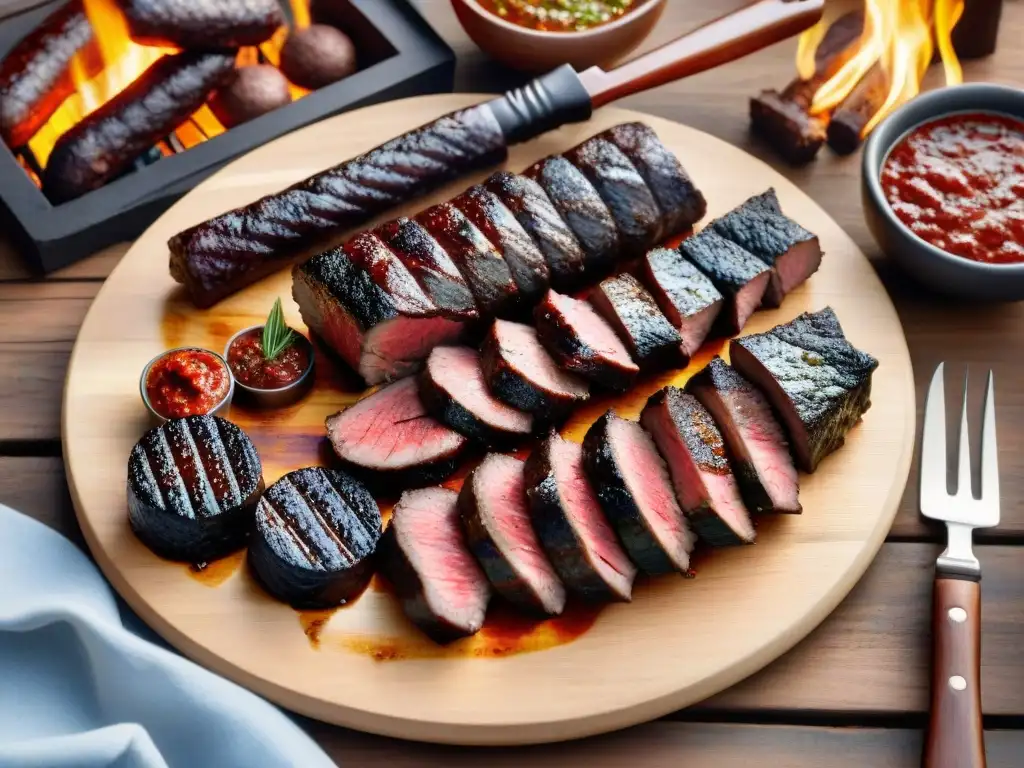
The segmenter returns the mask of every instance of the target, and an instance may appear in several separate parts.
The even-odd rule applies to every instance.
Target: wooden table
[[[917,515],[916,466],[891,534],[870,571],[839,609],[791,653],[740,685],[690,710],[623,732],[572,744],[490,752],[404,743],[309,722],[310,732],[339,763],[349,766],[562,766],[569,765],[654,767],[681,764],[719,768],[762,764],[778,768],[910,768],[919,764],[921,730],[927,718],[931,573],[942,533]],[[976,536],[984,573],[983,696],[990,767],[1020,766],[1024,742],[1024,560],[1024,388],[1024,305],[978,306],[934,298],[903,278],[876,248],[865,226],[859,199],[859,156],[839,158],[824,150],[816,163],[799,170],[788,168],[747,135],[747,96],[764,87],[785,85],[794,73],[792,41],[715,71],[627,100],[626,106],[688,123],[751,151],[776,166],[818,200],[870,256],[899,310],[914,361],[919,405],[934,366],[944,359],[954,370],[969,366],[976,376],[970,389],[973,416],[979,415],[982,373],[991,367],[997,376],[1003,525]],[[118,245],[42,281],[31,281],[15,253],[0,239],[0,500],[62,531],[82,544],[67,491],[60,455],[60,401],[66,364],[81,320],[97,290],[126,248]],[[482,56],[463,35],[446,0],[415,0],[429,20],[455,46],[460,58],[458,89],[496,92],[519,80]],[[966,79],[1019,84],[1024,81],[1024,61],[1016,42],[1024,31],[1024,0],[1006,0],[1000,50],[994,57],[965,65]],[[648,46],[656,45],[742,1],[673,0]],[[934,67],[927,84],[937,82]]]

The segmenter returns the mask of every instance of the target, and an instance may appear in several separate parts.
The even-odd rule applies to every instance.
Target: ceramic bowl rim
[[[667,0],[643,0],[640,5],[614,21],[587,30],[576,31],[535,30],[520,26],[505,20],[481,7],[478,0],[451,0],[453,4],[459,4],[468,9],[478,17],[497,26],[510,33],[534,38],[538,40],[554,37],[572,38],[574,40],[598,37],[636,22],[666,4]]]

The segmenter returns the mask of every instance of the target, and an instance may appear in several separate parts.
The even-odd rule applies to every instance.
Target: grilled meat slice
[[[442,481],[455,471],[459,457],[467,443],[465,437],[430,417],[420,399],[416,379],[410,377],[381,388],[326,420],[327,435],[337,456],[377,485],[390,487],[422,486]]]
[[[752,512],[800,513],[798,478],[784,433],[763,394],[717,355],[711,363],[689,381],[686,389],[710,412],[721,432],[745,503]]]
[[[597,135],[566,153],[565,157],[582,172],[593,185],[611,213],[620,237],[621,257],[627,259],[638,257],[660,240],[664,230],[661,211],[650,189],[629,159],[616,145]]]
[[[317,334],[370,385],[406,375],[419,368],[433,346],[458,340],[463,330],[463,323],[443,317],[394,255],[376,237],[363,233],[344,247],[322,253],[293,270],[293,295],[308,328]]]
[[[641,415],[640,423],[652,437],[661,455],[666,461],[678,501],[698,537],[712,546],[724,546],[754,543],[756,532],[741,498],[736,480],[729,465],[722,437],[710,414],[694,397],[675,387],[665,387],[649,399]]]
[[[581,446],[563,439],[554,431],[529,457],[524,468],[526,487],[534,528],[544,549],[562,581],[568,589],[590,600],[630,601],[636,569],[623,550],[612,528],[605,517],[599,501],[586,477]]]
[[[420,397],[430,414],[459,433],[488,445],[508,445],[532,432],[534,419],[530,414],[512,407],[494,397],[486,385],[479,352],[469,347],[439,346],[433,350],[419,379]]]
[[[531,305],[537,303],[548,289],[550,282],[550,271],[542,253],[511,211],[495,194],[481,184],[471,188],[452,202],[483,234],[507,262],[513,278],[524,301]]]
[[[260,582],[271,595],[300,609],[325,609],[343,604],[359,596],[373,574],[373,556],[381,535],[381,514],[377,504],[366,488],[352,477],[336,470],[313,467],[290,472],[267,489],[257,506],[255,531],[248,550],[248,560]]]
[[[689,568],[689,558],[696,541],[676,498],[668,470],[652,439],[639,423],[622,419],[610,410],[590,427],[583,442],[584,465],[589,479],[632,561],[648,574],[657,575],[677,570],[686,574]]]
[[[443,316],[453,320],[473,320],[479,317],[474,298],[465,280],[448,254],[432,236],[416,221],[403,217],[378,226],[373,232],[390,248],[419,284],[432,302]]]
[[[658,248],[650,251],[641,262],[641,277],[663,313],[679,331],[682,353],[688,358],[695,354],[709,334],[725,302],[721,294],[707,277],[676,250]]]
[[[772,278],[764,299],[764,306],[775,307],[780,306],[783,298],[819,269],[822,253],[818,237],[782,214],[774,188],[765,192],[749,199],[732,211],[711,224],[715,231],[748,251],[772,267]]]
[[[534,613],[557,615],[563,611],[566,600],[565,589],[543,549],[533,528],[527,500],[523,461],[501,454],[490,454],[465,480],[459,498],[461,518],[468,545],[482,567],[495,590],[511,602]]]
[[[143,45],[169,46],[185,48],[234,48],[242,46],[255,46],[269,39],[285,21],[280,4],[275,0],[218,0],[214,2],[197,2],[193,0],[124,0],[119,5],[125,16],[132,39]]]
[[[812,473],[824,457],[844,444],[846,435],[870,406],[871,379],[879,361],[849,344],[833,309],[827,307],[816,313],[803,313],[792,321],[760,334],[745,337],[732,341],[730,348],[731,360],[737,371],[762,389],[786,426],[799,468]]]
[[[630,160],[650,189],[662,212],[664,225],[664,237],[676,235],[691,227],[706,214],[707,205],[704,197],[681,165],[677,157],[662,143],[653,129],[639,121],[616,126],[599,135],[618,147]]]
[[[393,586],[407,617],[435,642],[444,643],[475,634],[482,627],[492,591],[486,577],[467,547],[459,520],[458,493],[443,488],[435,487],[404,493],[395,506],[391,520],[380,544],[380,568]]]
[[[632,384],[639,372],[639,368],[631,359],[628,352],[613,330],[600,316],[590,304],[558,293],[552,290],[535,310],[534,316],[538,337],[541,343],[562,369],[577,374],[612,390],[625,390]]]
[[[661,312],[653,298],[635,277],[627,273],[603,280],[590,295],[590,301],[615,330],[641,369],[646,371],[685,366],[689,359],[682,352],[682,339],[679,333]]]
[[[573,406],[589,399],[589,388],[586,381],[561,369],[539,341],[536,330],[528,325],[497,319],[493,324],[481,347],[481,362],[489,388],[497,398],[514,407],[545,419],[555,419],[569,411]]]
[[[131,528],[142,542],[159,556],[169,559],[203,563],[222,557],[245,546],[264,484],[260,459],[250,439],[235,425],[219,417],[204,415],[171,420],[147,432],[134,446],[129,457],[127,481],[128,517]]]
[[[740,332],[748,319],[760,305],[770,279],[770,268],[747,251],[708,228],[698,234],[685,240],[680,246],[680,252],[711,280],[716,289],[726,298],[726,304],[718,316],[718,324],[724,334],[729,335]]]

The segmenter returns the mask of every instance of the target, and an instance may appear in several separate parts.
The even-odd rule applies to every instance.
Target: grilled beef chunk
[[[589,399],[589,388],[586,381],[561,369],[540,343],[535,329],[527,325],[497,319],[493,324],[481,347],[481,362],[489,388],[497,398],[514,407],[545,419],[555,419],[569,411],[573,406]]]
[[[534,315],[538,338],[546,350],[564,370],[577,374],[612,390],[625,390],[632,384],[639,372],[637,365],[631,360],[628,352],[613,330],[600,316],[589,303],[559,294],[552,290],[536,308]]]
[[[355,479],[340,471],[314,467],[290,472],[267,489],[257,506],[255,531],[248,552],[248,561],[262,584],[273,596],[297,608],[322,609],[343,604],[360,595],[373,573],[373,556],[381,535],[381,512],[369,491]]]
[[[641,264],[643,280],[663,313],[679,331],[682,353],[688,358],[694,355],[707,337],[724,304],[722,295],[708,278],[692,264],[684,259],[678,251],[658,247],[648,252]]]
[[[140,540],[155,553],[164,558],[201,563],[219,558],[243,547],[252,527],[255,509],[264,488],[261,462],[251,441],[237,426],[219,417],[203,415],[171,420],[147,432],[132,449],[128,462],[127,491],[129,524]]]
[[[699,538],[714,547],[754,543],[756,532],[741,498],[736,480],[729,465],[721,435],[708,411],[692,396],[675,387],[667,387],[650,398],[641,415],[640,423],[652,437],[661,455],[666,461],[678,501]]]
[[[626,555],[602,511],[600,503],[585,474],[582,448],[553,432],[526,460],[524,475],[534,528],[544,549],[566,588],[588,599],[630,601],[636,568]]]
[[[585,255],[584,270],[585,282],[592,282],[595,277],[609,272],[619,255],[621,242],[615,222],[608,207],[585,175],[560,154],[541,160],[525,172],[526,176],[536,179],[546,192],[556,208],[575,235]]]
[[[695,396],[712,415],[722,434],[744,501],[752,512],[800,513],[798,478],[784,433],[763,394],[720,358],[716,356],[709,365],[688,382],[687,391]]]
[[[551,284],[558,290],[570,290],[585,283],[585,257],[579,242],[544,190],[535,180],[506,171],[499,171],[488,178],[484,184],[488,190],[494,193],[513,214],[540,250],[550,270]]]
[[[588,429],[583,445],[583,453],[586,472],[605,512],[615,527],[632,561],[648,574],[657,575],[677,570],[685,573],[689,568],[689,558],[696,541],[675,496],[668,470],[652,439],[638,423],[620,418],[610,410]]]
[[[419,223],[405,217],[380,225],[374,232],[394,253],[415,279],[443,316],[453,320],[473,320],[479,316],[473,296],[463,277],[447,253]]]
[[[326,420],[327,435],[338,457],[381,485],[396,486],[422,486],[441,481],[454,472],[460,455],[467,442],[465,437],[428,416],[419,396],[417,383],[414,378],[406,378],[380,389]]]
[[[685,366],[689,359],[682,354],[682,337],[661,312],[653,298],[644,288],[636,278],[628,273],[604,279],[590,295],[590,301],[614,329],[642,370],[662,370],[668,368]]]
[[[255,46],[268,40],[285,21],[280,4],[274,0],[218,0],[214,2],[196,2],[192,0],[123,0],[119,5],[124,13],[132,39],[144,45],[169,46],[184,48],[233,48],[243,46]]]
[[[806,313],[767,332],[734,340],[730,347],[731,362],[739,372],[763,390],[786,426],[799,468],[812,473],[824,457],[844,444],[845,436],[870,406],[871,377],[878,364],[876,359],[852,346],[846,339],[834,311],[828,307],[816,313]]]
[[[452,202],[483,234],[498,251],[507,262],[513,278],[523,299],[531,305],[540,300],[550,285],[550,271],[542,253],[507,206],[492,192],[482,186],[474,186]]]
[[[519,291],[508,264],[501,255],[480,231],[460,210],[449,203],[443,203],[432,207],[418,215],[417,219],[448,253],[465,279],[475,299],[481,315],[485,317],[495,317],[508,314],[520,300]]]
[[[609,209],[619,233],[622,258],[629,259],[640,256],[662,238],[663,230],[662,213],[651,191],[628,157],[614,144],[597,135],[566,153],[565,157],[582,172],[593,185]]]
[[[374,236],[364,234],[350,241],[346,247],[325,252],[293,270],[293,294],[307,327],[318,335],[370,385],[406,375],[418,368],[435,345],[456,340],[463,332],[463,324],[442,316],[393,254]]]
[[[639,121],[616,126],[599,135],[619,148],[627,156],[649,187],[662,212],[664,223],[664,237],[680,234],[705,216],[707,206],[704,196],[696,187],[674,154],[662,143],[653,129]]]
[[[479,352],[469,347],[439,346],[433,350],[419,379],[420,397],[430,414],[456,431],[489,445],[505,445],[530,434],[533,428],[533,418],[530,414],[512,407],[494,397],[486,385]]]
[[[770,268],[747,251],[708,228],[698,234],[685,240],[680,247],[680,252],[711,280],[717,290],[728,300],[719,315],[718,323],[723,333],[730,335],[741,331],[747,320],[760,305],[770,280]]]
[[[460,524],[456,492],[436,487],[403,493],[396,506],[380,547],[380,567],[393,586],[407,617],[437,643],[445,643],[474,634],[482,627],[491,593],[487,579],[467,547]]]
[[[510,456],[491,454],[465,479],[459,498],[460,513],[467,542],[496,591],[511,602],[532,612],[553,615],[561,614],[566,602],[565,589],[542,548],[532,525],[526,494],[523,462]]]
[[[722,236],[734,242],[772,267],[772,277],[763,301],[765,306],[779,307],[784,297],[819,269],[822,253],[818,237],[782,214],[774,188],[765,192],[753,197],[710,225]]]

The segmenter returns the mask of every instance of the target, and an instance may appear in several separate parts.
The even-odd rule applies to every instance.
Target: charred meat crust
[[[679,333],[661,312],[653,298],[634,276],[628,273],[605,279],[591,294],[590,301],[615,330],[642,371],[659,370],[675,367],[684,367],[688,361],[682,350],[682,339]]]
[[[643,280],[659,307],[671,324],[679,330],[682,341],[682,353],[688,357],[693,356],[704,342],[720,312],[724,303],[724,298],[710,280],[676,250],[659,248],[650,251],[640,263]]]
[[[193,0],[123,0],[120,5],[128,23],[130,35],[135,41],[145,45],[174,46],[187,49],[254,46],[266,41],[285,21],[277,0],[218,0],[214,2],[197,2]]]

